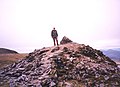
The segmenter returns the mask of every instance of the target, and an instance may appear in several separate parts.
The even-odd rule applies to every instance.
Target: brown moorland
[[[2,68],[6,66],[15,62],[24,58],[29,54],[25,53],[22,53],[20,54],[0,54],[0,68]]]

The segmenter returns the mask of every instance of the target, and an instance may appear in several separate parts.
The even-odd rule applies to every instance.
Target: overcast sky
[[[75,42],[82,44],[89,45],[97,49],[113,48],[120,47],[120,0],[0,0],[0,48],[9,48],[17,51],[22,53],[25,52],[30,52],[34,50],[35,49],[41,49],[39,48],[53,46],[53,41],[51,37],[51,31],[54,26],[57,30],[59,35],[59,41],[61,40],[63,36],[67,36],[68,37]]]

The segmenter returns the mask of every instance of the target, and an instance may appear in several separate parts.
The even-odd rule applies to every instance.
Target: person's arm
[[[53,29],[51,32],[51,37],[53,37]]]
[[[56,31],[56,35],[58,36],[57,29]]]

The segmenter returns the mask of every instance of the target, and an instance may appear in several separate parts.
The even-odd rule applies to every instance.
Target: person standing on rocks
[[[58,39],[58,34],[56,28],[55,30],[55,26],[51,32],[51,35],[53,39],[54,43],[54,45],[55,47],[57,43],[58,46],[58,41],[57,37]]]

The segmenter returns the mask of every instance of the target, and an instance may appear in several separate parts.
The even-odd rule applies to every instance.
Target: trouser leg
[[[57,46],[58,44],[58,39],[56,38]]]
[[[54,46],[56,46],[55,42],[55,38],[53,38],[54,44]]]

